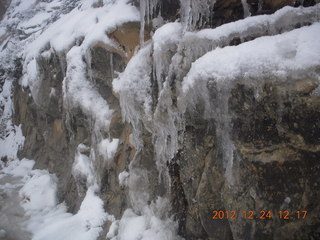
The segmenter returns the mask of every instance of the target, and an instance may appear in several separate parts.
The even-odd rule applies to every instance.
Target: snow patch
[[[128,181],[129,173],[126,171],[124,171],[120,173],[118,177],[119,181],[119,185],[122,186],[128,186]]]
[[[95,120],[95,130],[102,129],[108,130],[111,119],[112,118],[113,110],[110,109],[106,101],[98,92],[90,81],[89,82],[86,76],[87,74],[87,66],[83,59],[84,51],[83,53],[83,48],[76,46],[71,49],[67,55],[67,60],[68,64],[67,69],[66,76],[63,82],[63,96],[66,109],[71,109],[76,107],[80,107],[85,114]]]
[[[93,185],[95,180],[93,166],[91,159],[87,155],[82,152],[85,151],[90,151],[90,148],[89,148],[83,144],[79,144],[77,150],[72,168],[72,173],[75,178],[83,178],[87,181],[87,186],[89,186]]]
[[[112,141],[109,140],[109,139],[105,139],[101,141],[98,146],[98,149],[101,155],[108,161],[112,161],[117,150],[119,143],[119,139],[112,139]]]
[[[57,203],[56,192],[57,194],[57,179],[55,175],[49,174],[47,170],[32,170],[31,173],[31,178],[27,180],[23,187],[20,191],[20,195],[22,199],[22,207],[26,210],[27,214],[31,212],[37,211],[48,210],[55,206]]]

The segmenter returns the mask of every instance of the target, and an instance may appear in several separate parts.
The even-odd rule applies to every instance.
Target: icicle
[[[216,1],[200,0],[180,0],[181,9],[182,21],[185,27],[185,31],[190,30],[194,30],[195,28],[199,28],[203,27],[210,17],[211,11]]]
[[[150,0],[146,0],[145,7],[145,16],[146,20],[145,18],[146,24],[149,24],[150,14],[151,14],[150,7]]]
[[[160,2],[160,0],[140,0],[140,45],[142,46],[144,43],[144,37],[145,25],[148,24],[148,25],[150,24],[154,14]]]
[[[258,5],[258,12],[260,12],[261,11],[263,6],[264,0],[259,0]]]
[[[247,2],[247,0],[241,0],[243,8],[244,14],[244,18],[249,17],[247,16],[251,16],[250,9],[249,11],[249,6]]]
[[[114,77],[114,73],[113,58],[113,53],[110,53],[110,68],[112,80]]]
[[[231,125],[231,116],[229,112],[229,106],[228,106],[230,95],[230,90],[231,88],[229,84],[225,83],[221,83],[217,82],[217,101],[213,104],[215,104],[215,112],[212,113],[217,124],[216,131],[217,139],[219,139],[220,145],[220,149],[222,152],[222,156],[223,164],[225,171],[225,175],[229,185],[234,185],[235,181],[233,173],[234,156],[235,148],[230,136],[230,132],[232,128]]]
[[[144,42],[144,35],[145,23],[146,7],[146,1],[148,0],[140,0],[140,46],[143,46]]]

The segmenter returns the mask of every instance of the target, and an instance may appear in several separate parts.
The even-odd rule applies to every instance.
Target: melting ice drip
[[[248,5],[247,0],[241,0],[243,8],[244,14],[244,18],[245,18],[251,15],[249,7],[249,3]]]
[[[144,33],[146,23],[148,26],[157,8],[158,7],[159,7],[160,0],[140,0],[140,45],[142,46],[144,42]]]

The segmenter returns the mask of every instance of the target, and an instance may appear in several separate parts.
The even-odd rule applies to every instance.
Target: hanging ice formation
[[[247,4],[247,0],[241,0],[243,8],[244,15],[244,19],[245,18],[251,15],[248,3]]]

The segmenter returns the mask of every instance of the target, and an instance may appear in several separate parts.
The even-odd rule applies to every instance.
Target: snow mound
[[[108,217],[113,219],[104,212],[102,200],[96,195],[92,189],[88,189],[87,193],[77,214],[73,215],[66,212],[66,207],[64,204],[60,204],[46,212],[39,212],[30,217],[29,229],[34,233],[33,240],[40,240],[44,239],[49,240],[54,240],[58,239],[71,240],[75,239],[84,240],[95,240],[99,235],[99,233],[102,229],[103,224]]]
[[[57,190],[57,179],[54,175],[50,174],[45,170],[32,170],[31,173],[31,178],[27,180],[23,187],[20,191],[20,195],[23,199],[22,205],[27,213],[31,211],[47,210],[52,208],[57,204],[57,200],[56,196]]]
[[[114,221],[109,230],[107,237],[113,240],[147,240],[151,239],[156,240],[178,240],[183,238],[178,237],[176,232],[177,224],[171,219],[167,216],[160,216],[167,212],[168,201],[162,198],[159,198],[149,206],[145,207],[142,215],[138,215],[131,209],[127,209],[124,213],[120,221]]]
[[[239,79],[247,80],[254,79],[260,79],[274,77],[281,79],[286,79],[291,75],[304,71],[311,70],[320,65],[320,42],[315,39],[320,39],[320,22],[315,24],[278,35],[269,37],[262,37],[246,43],[241,44],[238,46],[231,46],[223,48],[218,48],[206,54],[193,63],[189,72],[183,81],[183,92],[186,93],[194,90],[195,85],[201,84],[201,82],[206,82],[211,79],[217,82],[232,81]]]
[[[233,41],[234,43],[247,41],[251,39],[269,35],[274,35],[289,31],[294,29],[298,26],[303,26],[312,24],[312,23],[320,21],[320,4],[314,5],[316,6],[305,8],[301,7],[299,8],[295,8],[287,6],[270,15],[262,15],[254,16],[225,24],[213,29],[204,29],[197,32],[186,32],[183,37],[179,45],[179,49],[178,54],[183,60],[179,62],[175,62],[174,70],[180,79],[182,79],[184,75],[191,67],[191,63],[208,52],[218,47],[224,47],[230,45]],[[184,71],[180,71],[182,67]]]

